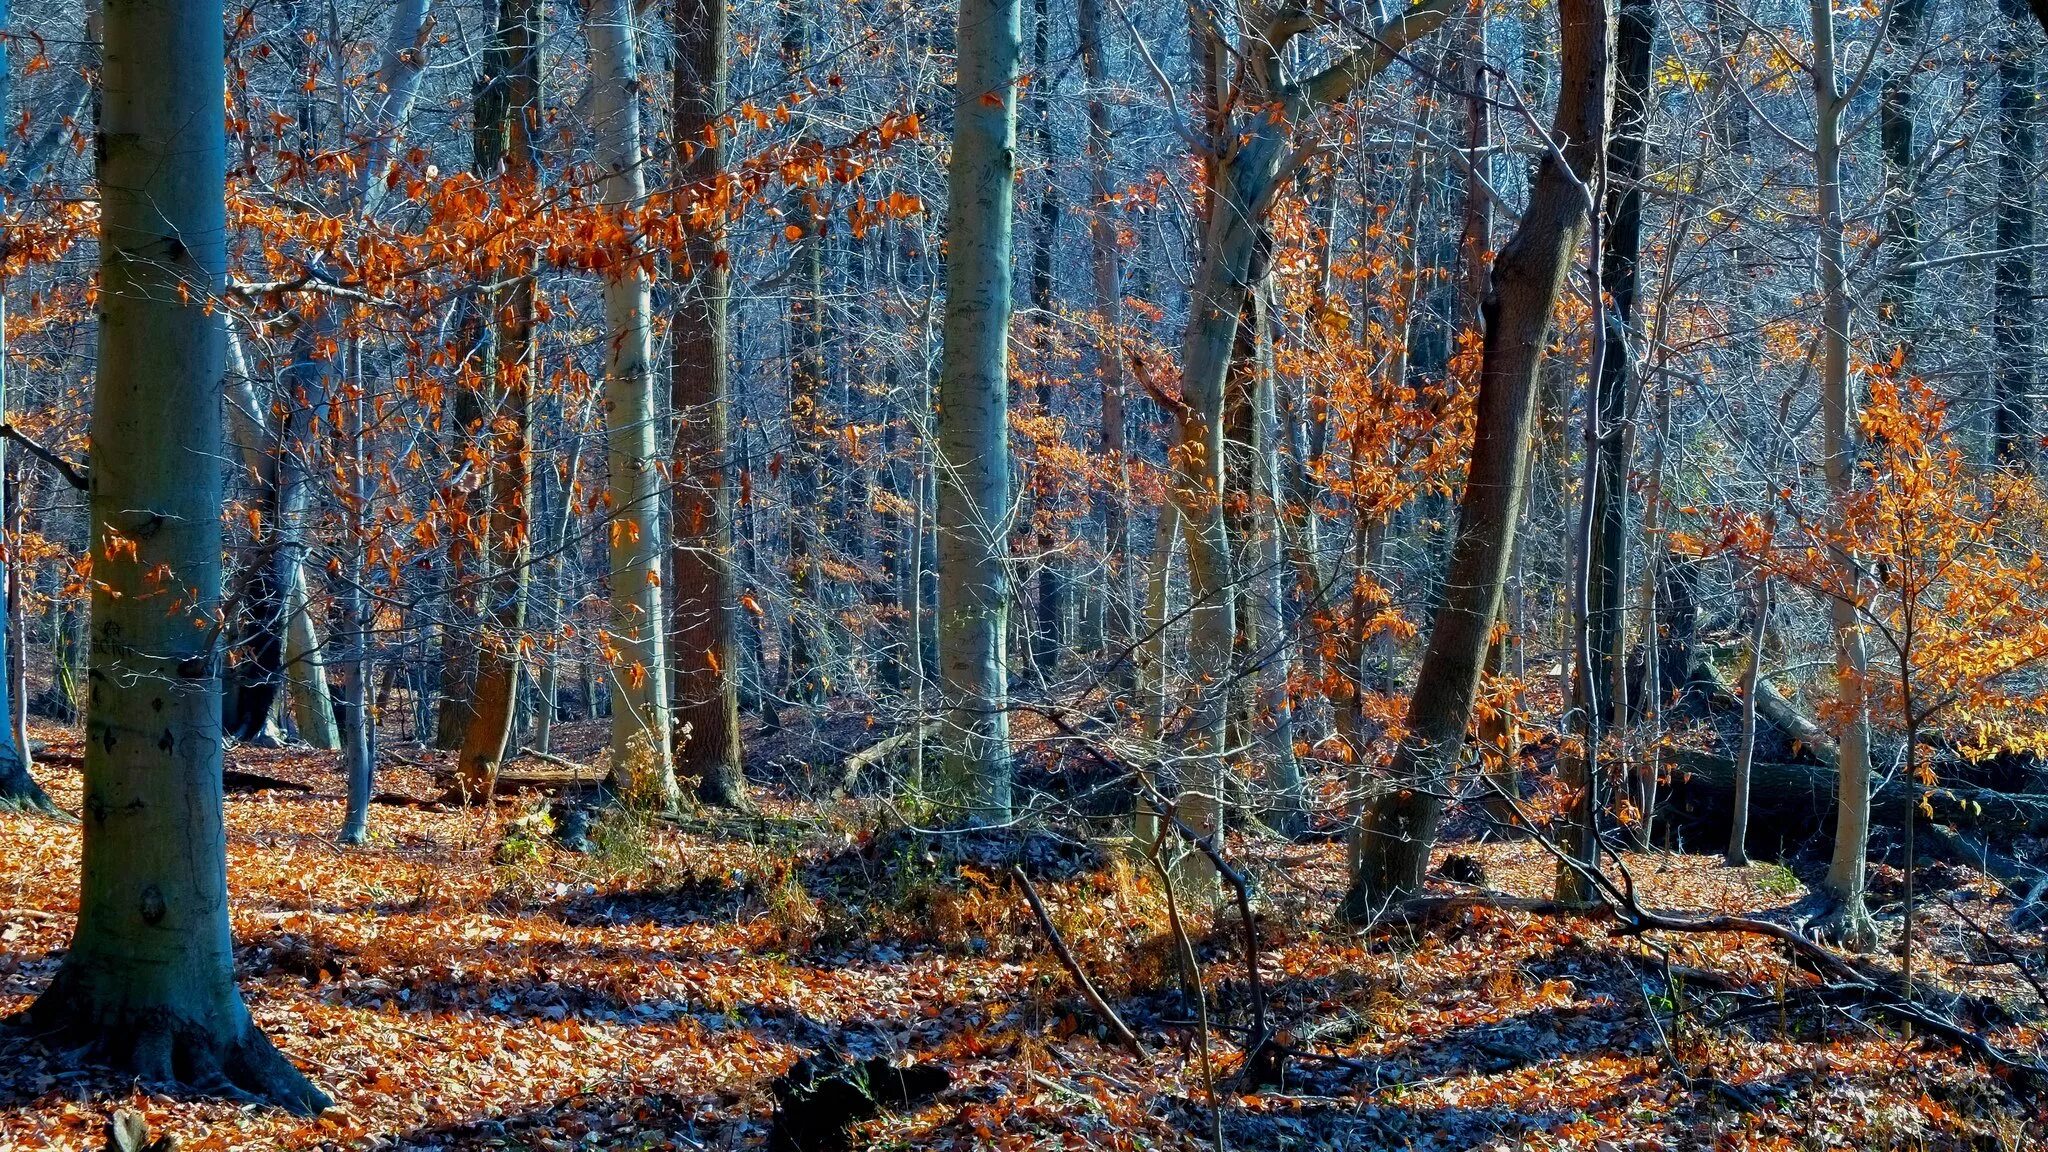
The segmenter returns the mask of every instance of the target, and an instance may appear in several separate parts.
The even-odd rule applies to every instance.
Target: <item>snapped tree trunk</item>
[[[164,0],[153,4],[111,4],[105,18],[104,87],[97,152],[101,207],[100,327],[91,429],[93,602],[92,689],[85,754],[80,902],[75,933],[52,982],[27,1013],[27,1025],[87,1045],[147,1083],[247,1092],[305,1114],[330,1103],[256,1029],[236,989],[228,904],[220,729],[220,654],[215,619],[221,593],[222,423],[219,405],[225,362],[224,312],[217,307],[226,276],[224,11],[216,0]]]
[[[1527,472],[1529,433],[1534,414],[1537,373],[1549,335],[1553,306],[1587,223],[1589,180],[1606,142],[1610,25],[1603,0],[1559,0],[1562,86],[1551,133],[1561,147],[1542,156],[1519,227],[1495,261],[1484,316],[1484,339],[1473,448],[1447,575],[1445,599],[1437,611],[1406,719],[1408,734],[1396,751],[1389,779],[1371,805],[1360,831],[1359,865],[1341,910],[1347,918],[1363,921],[1376,903],[1421,888],[1441,817],[1450,772],[1461,754],[1492,626],[1499,613]]]
[[[1020,0],[959,0],[954,145],[948,171],[946,297],[938,404],[939,671],[947,708],[942,801],[957,806],[958,815],[970,824],[999,824],[1011,816],[1012,764],[1009,744],[1007,618],[1011,595],[1005,545],[1011,514],[1007,350],[1011,300],[1016,101],[1021,42]]]

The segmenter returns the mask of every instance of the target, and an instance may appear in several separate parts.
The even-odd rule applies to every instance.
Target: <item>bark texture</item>
[[[741,759],[736,611],[738,591],[732,511],[728,302],[730,279],[722,227],[714,225],[691,236],[682,291],[672,326],[674,347],[670,395],[676,420],[672,629],[673,705],[680,744],[676,751],[678,775],[695,781],[700,800],[733,808],[746,802]],[[730,22],[727,0],[680,0],[676,23],[673,139],[682,153],[680,177],[708,202],[724,160],[723,127],[730,71]]]
[[[217,0],[140,0],[110,6],[105,19],[104,92],[97,167],[102,192],[100,330],[91,432],[94,592],[79,914],[73,940],[51,985],[26,1013],[30,1027],[65,1034],[148,1082],[260,1098],[307,1114],[330,1103],[257,1031],[235,987],[223,818],[219,656],[214,618],[221,591],[222,425],[219,408],[226,336],[215,296],[225,288],[226,252],[223,11]]]
[[[1377,903],[1421,887],[1443,810],[1446,781],[1462,750],[1493,623],[1499,614],[1526,478],[1538,370],[1549,335],[1552,310],[1571,259],[1587,229],[1588,182],[1601,155],[1607,128],[1611,26],[1604,0],[1559,0],[1562,87],[1551,134],[1561,147],[1541,157],[1521,224],[1495,261],[1484,313],[1484,339],[1473,448],[1448,570],[1446,598],[1436,613],[1406,720],[1409,734],[1395,753],[1390,780],[1371,804],[1360,831],[1359,865],[1341,911],[1349,919],[1363,920]]]
[[[938,404],[938,505],[940,677],[948,711],[942,801],[956,805],[959,817],[971,824],[1001,823],[1011,816],[1012,765],[1009,743],[1007,621],[1011,593],[1005,553],[1011,497],[1008,427],[1008,329],[1011,312],[1017,81],[1021,51],[1021,14],[1019,0],[959,0],[954,146],[948,172],[946,295]]]
[[[611,528],[609,533],[610,599],[611,776],[614,786],[669,808],[678,800],[669,729],[669,676],[661,577],[661,477],[657,447],[651,328],[651,287],[647,269],[637,258],[611,268],[604,291],[607,332],[605,385]],[[606,205],[628,212],[646,195],[639,111],[640,69],[631,0],[597,0],[590,6],[586,32],[592,49],[591,114],[597,138],[601,198]]]

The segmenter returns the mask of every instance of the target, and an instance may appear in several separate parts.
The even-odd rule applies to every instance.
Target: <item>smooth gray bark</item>
[[[960,0],[957,39],[958,63],[953,151],[948,171],[946,297],[938,404],[939,456],[938,527],[941,681],[948,709],[942,800],[958,805],[960,817],[970,824],[999,824],[1010,817],[1012,768],[1009,744],[1007,618],[1011,596],[1005,544],[1012,515],[1008,429],[1008,330],[1011,311],[1017,80],[1021,50],[1021,7],[1017,0]]]
[[[615,787],[646,789],[666,807],[678,799],[670,744],[668,694],[670,680],[664,633],[667,622],[661,586],[661,478],[657,442],[651,340],[651,286],[644,265],[622,254],[624,262],[611,269],[603,289],[607,331],[604,383],[612,523],[610,534],[610,645],[616,651],[608,665],[612,698],[612,777]],[[594,0],[585,27],[593,55],[589,99],[600,168],[600,193],[606,205],[629,212],[646,196],[638,101],[640,77],[632,0]]]
[[[74,937],[53,982],[27,1014],[30,1026],[67,1033],[152,1085],[181,1082],[209,1092],[238,1089],[307,1114],[330,1103],[255,1028],[235,986],[227,891],[217,613],[221,589],[224,313],[217,305],[226,277],[224,26],[219,0],[132,0],[106,12],[104,88],[98,168],[102,196],[100,328],[91,433],[94,586],[91,693],[85,756],[80,906]]]

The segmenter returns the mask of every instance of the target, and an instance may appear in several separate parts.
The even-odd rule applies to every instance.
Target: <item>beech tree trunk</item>
[[[739,721],[739,654],[735,615],[739,596],[732,517],[733,493],[727,463],[731,453],[728,303],[730,279],[723,229],[693,231],[683,272],[685,280],[673,321],[672,407],[676,418],[672,624],[675,714],[678,732],[689,728],[676,753],[678,775],[695,780],[699,799],[728,808],[745,804]],[[725,116],[730,72],[730,20],[727,0],[680,0],[676,14],[673,141],[681,152],[680,179],[708,201],[725,160]]]
[[[1495,261],[1485,313],[1482,359],[1473,448],[1447,575],[1445,600],[1436,613],[1406,720],[1408,735],[1395,753],[1391,778],[1373,801],[1360,831],[1359,863],[1341,912],[1354,922],[1368,918],[1374,905],[1421,888],[1441,817],[1448,777],[1461,754],[1492,625],[1499,613],[1524,489],[1538,370],[1549,335],[1553,305],[1587,224],[1589,181],[1606,142],[1611,28],[1604,0],[1559,0],[1562,87],[1550,134],[1562,147],[1541,157],[1521,223]]]
[[[49,811],[55,806],[28,772],[26,748],[14,736],[17,717],[12,713],[15,703],[11,691],[0,705],[0,730],[6,734],[0,738],[0,807],[23,807]],[[9,50],[11,27],[11,0],[0,0],[0,122],[13,123]],[[4,281],[0,281],[0,420],[5,420],[7,404],[6,309]],[[20,576],[11,559],[13,552],[12,544],[0,551],[0,584],[11,591]],[[9,595],[9,612],[0,613],[0,668],[6,665],[8,640],[13,632],[11,612],[18,597]],[[0,482],[7,475],[5,442],[0,440]],[[0,175],[4,175],[7,161],[0,159]]]
[[[1840,128],[1847,102],[1836,78],[1833,0],[1811,0],[1814,58],[1812,74],[1817,129],[1815,155],[1819,223],[1818,256],[1821,299],[1821,418],[1824,439],[1823,460],[1832,526],[1839,529],[1841,513],[1854,485],[1858,436],[1849,360],[1851,306],[1845,274]],[[1838,697],[1836,738],[1839,760],[1838,818],[1832,860],[1822,887],[1838,905],[1829,929],[1847,945],[1863,949],[1875,942],[1875,931],[1865,906],[1870,801],[1869,725],[1867,700],[1868,658],[1864,630],[1855,606],[1841,598],[1830,598],[1830,617],[1834,633]],[[1861,579],[1853,555],[1834,556],[1846,583]]]
[[[609,272],[604,291],[607,332],[605,383],[610,504],[610,644],[616,651],[607,665],[611,692],[612,784],[624,794],[639,791],[665,808],[678,799],[669,732],[669,672],[664,632],[667,624],[661,585],[661,474],[658,456],[651,337],[651,290],[647,270],[637,260]],[[593,0],[585,26],[592,52],[591,115],[596,135],[602,201],[622,212],[634,210],[646,194],[639,110],[641,83],[632,0]]]
[[[942,800],[959,806],[959,815],[970,824],[1001,824],[1011,813],[1012,762],[1009,748],[1007,618],[1011,596],[1005,549],[1011,505],[1008,429],[1008,330],[1010,314],[1017,85],[1021,45],[1020,0],[959,0],[954,147],[948,170],[946,297],[938,404],[939,460],[938,517],[941,680],[948,711]]]
[[[29,1027],[62,1034],[155,1086],[182,1083],[205,1092],[239,1089],[298,1112],[313,1113],[330,1103],[256,1029],[236,989],[228,907],[220,725],[220,661],[214,618],[221,594],[222,424],[218,403],[225,364],[224,313],[216,306],[226,278],[224,15],[218,0],[157,0],[111,5],[105,16],[104,91],[97,150],[101,208],[100,327],[91,429],[93,601],[92,690],[85,755],[80,903],[75,934],[52,983],[26,1014]]]
[[[490,501],[479,555],[489,570],[482,592],[486,615],[478,634],[472,713],[458,753],[458,793],[467,802],[489,802],[513,730],[524,639],[530,546],[528,516],[530,471],[532,379],[535,369],[533,256],[529,253],[503,271],[505,283],[490,294],[495,331],[487,383],[491,392],[484,406],[487,454],[491,462]],[[515,202],[533,194],[537,179],[537,142],[533,136],[540,112],[539,40],[541,0],[500,0],[493,43],[486,53],[486,78],[477,98],[477,168],[499,179],[505,200]]]

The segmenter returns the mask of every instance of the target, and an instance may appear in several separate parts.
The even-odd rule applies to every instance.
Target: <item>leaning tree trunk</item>
[[[1817,128],[1815,158],[1819,214],[1818,256],[1821,297],[1821,416],[1824,436],[1823,461],[1829,500],[1828,524],[1838,535],[1854,482],[1858,436],[1850,376],[1848,332],[1851,312],[1844,262],[1840,128],[1847,102],[1836,76],[1833,0],[1812,0],[1814,52],[1812,75]],[[1838,818],[1832,861],[1822,887],[1838,905],[1829,930],[1851,947],[1869,947],[1876,937],[1864,903],[1870,821],[1870,776],[1866,639],[1856,606],[1843,596],[1829,599],[1837,663],[1839,778]],[[1861,578],[1855,556],[1839,552],[1832,557],[1841,580],[1852,585]]]
[[[699,799],[728,808],[745,804],[739,724],[739,654],[736,638],[737,578],[728,459],[731,452],[728,302],[730,283],[723,229],[715,227],[691,232],[684,271],[686,278],[673,322],[672,406],[677,421],[673,529],[679,543],[673,555],[673,702],[678,731],[689,728],[677,753],[679,775],[695,780]],[[730,28],[728,0],[685,0],[677,6],[673,139],[682,156],[680,177],[700,198],[711,200],[725,156],[723,127],[730,71]]]
[[[1301,157],[1292,140],[1294,126],[1321,108],[1343,101],[1392,62],[1396,53],[1443,24],[1451,6],[1448,0],[1423,0],[1374,28],[1372,45],[1350,52],[1320,72],[1297,83],[1282,77],[1282,56],[1291,37],[1313,27],[1306,20],[1283,17],[1246,45],[1248,84],[1264,90],[1254,112],[1238,118],[1212,144],[1209,199],[1182,350],[1182,392],[1172,486],[1186,538],[1190,593],[1189,665],[1194,687],[1186,733],[1189,751],[1181,781],[1180,815],[1195,829],[1213,834],[1221,814],[1222,756],[1225,750],[1236,615],[1226,503],[1224,404],[1237,328],[1251,290],[1267,213],[1281,185]]]
[[[489,801],[513,729],[525,626],[529,556],[528,511],[535,315],[534,258],[529,250],[502,271],[507,284],[490,294],[495,332],[485,433],[486,454],[491,463],[491,498],[480,555],[490,570],[483,591],[487,616],[479,630],[472,714],[458,754],[458,794],[467,802]],[[538,172],[535,133],[540,112],[539,40],[541,0],[500,0],[494,43],[486,52],[486,79],[477,101],[477,165],[480,171],[499,174],[505,201],[518,203],[535,195]]]
[[[1395,753],[1391,779],[1373,802],[1361,829],[1360,862],[1341,911],[1349,919],[1364,921],[1377,901],[1421,888],[1443,809],[1443,791],[1462,750],[1492,625],[1499,613],[1526,476],[1538,370],[1549,336],[1553,306],[1587,223],[1587,186],[1606,140],[1610,29],[1605,0],[1559,0],[1562,87],[1551,132],[1562,148],[1541,158],[1520,225],[1495,262],[1484,317],[1484,339],[1473,448],[1446,580],[1446,598],[1436,614],[1406,720],[1408,734]]]
[[[217,0],[111,4],[105,18],[104,99],[97,152],[101,207],[101,319],[91,432],[93,600],[92,690],[85,755],[80,902],[75,934],[49,987],[27,1012],[27,1024],[92,1048],[149,1084],[247,1092],[305,1114],[330,1103],[257,1030],[236,988],[227,892],[216,614],[221,590],[224,316],[217,306],[226,273],[223,11]]]
[[[941,681],[949,714],[942,801],[959,805],[959,814],[970,824],[1001,823],[1011,816],[1012,765],[1009,746],[1007,624],[1010,584],[1004,552],[1010,508],[1007,341],[1010,316],[1016,92],[1021,44],[1020,0],[959,0],[954,148],[948,171],[946,297],[938,404],[939,460],[938,518]]]
[[[651,339],[651,291],[648,275],[635,254],[624,254],[607,276],[604,295],[607,330],[605,382],[610,504],[611,646],[617,650],[608,664],[612,698],[612,781],[615,787],[667,808],[678,796],[671,754],[668,707],[669,672],[664,632],[667,624],[659,572],[662,561],[660,487]],[[591,112],[601,170],[600,192],[604,203],[624,213],[635,210],[645,195],[639,110],[640,78],[632,0],[598,0],[590,6],[586,28],[592,51]]]

